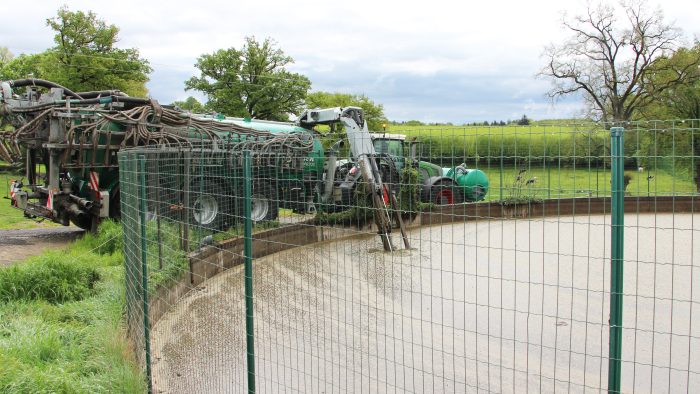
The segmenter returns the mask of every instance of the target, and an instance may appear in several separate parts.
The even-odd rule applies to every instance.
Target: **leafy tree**
[[[284,54],[273,39],[267,38],[260,44],[254,37],[246,37],[243,47],[239,50],[235,48],[222,49],[210,54],[205,54],[199,57],[195,65],[200,71],[200,76],[191,78],[185,82],[186,90],[196,90],[205,93],[208,99],[207,107],[230,116],[238,116],[272,120],[288,120],[288,114],[301,112],[307,92],[312,84],[305,76],[287,71],[284,67],[293,62],[292,58]]]
[[[12,60],[14,56],[9,50],[7,47],[1,46],[0,49],[0,67]]]
[[[184,101],[173,101],[172,105],[180,107],[181,109],[189,111],[193,113],[202,113],[206,112],[206,107],[195,98],[190,96]]]
[[[54,39],[56,46],[47,51],[44,61],[51,66],[44,69],[42,77],[49,79],[77,91],[116,89],[123,91],[130,95],[145,96],[147,92],[145,84],[148,80],[148,75],[152,70],[147,61],[139,57],[139,51],[134,48],[121,49],[114,46],[118,40],[119,27],[108,24],[91,11],[85,12],[80,11],[72,12],[65,6],[59,9],[56,17],[47,19],[47,25],[56,32]]]
[[[5,63],[0,65],[0,80],[7,80],[27,78],[31,76],[41,78],[45,78],[45,69],[48,64],[46,60],[48,54],[44,53],[34,54],[29,55],[25,54],[21,54]]]
[[[530,123],[530,119],[528,119],[526,115],[523,115],[520,120],[518,120],[517,124],[520,125],[529,125]]]
[[[694,131],[699,126],[700,111],[700,43],[696,43],[693,48],[681,48],[671,56],[658,58],[652,66],[653,70],[650,77],[650,83],[661,84],[676,77],[671,70],[678,67],[684,67],[689,64],[694,65],[691,69],[685,83],[663,91],[653,103],[643,109],[636,117],[643,119],[656,120],[672,120],[667,124],[672,124],[673,120],[684,120],[675,131],[668,133],[664,132],[644,133],[641,137],[635,154],[639,159],[639,164],[648,168],[659,167],[676,174],[687,174],[694,177],[697,191],[700,191],[700,134]]]
[[[357,95],[340,93],[318,92],[308,93],[306,100],[306,104],[307,108],[319,108],[342,107],[354,106],[362,108],[370,131],[382,130],[384,124],[388,122],[383,112],[383,105],[376,103],[363,94]]]
[[[657,59],[652,66],[652,72],[650,78],[650,84],[663,84],[677,77],[673,73],[673,69],[690,65],[686,82],[661,92],[655,101],[641,111],[639,115],[643,118],[656,120],[663,119],[700,119],[700,42],[697,42],[693,48],[681,48],[671,56]]]
[[[684,84],[693,70],[692,61],[684,64],[666,62],[663,71],[674,77],[653,82],[652,73],[661,66],[654,67],[656,60],[664,56],[671,56],[678,46],[682,33],[672,25],[665,23],[661,10],[648,11],[642,1],[622,2],[622,14],[618,15],[617,10],[608,4],[589,5],[586,13],[564,21],[563,25],[572,35],[559,45],[551,45],[544,51],[547,62],[539,74],[552,79],[552,88],[548,94],[552,99],[573,94],[582,94],[593,115],[605,121],[625,121],[631,119],[635,112],[651,104],[665,91]]]
[[[54,39],[56,46],[38,54],[21,54],[4,63],[0,62],[0,79],[13,79],[26,78],[30,76],[50,80],[65,86],[75,91],[114,89],[123,91],[130,95],[145,96],[147,92],[145,84],[151,71],[147,61],[139,57],[138,49],[121,49],[113,47],[118,39],[118,28],[101,20],[92,12],[85,13],[81,11],[72,12],[63,6],[55,18],[47,19],[47,23],[56,33]]]

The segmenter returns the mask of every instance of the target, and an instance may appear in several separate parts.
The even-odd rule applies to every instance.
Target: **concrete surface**
[[[413,250],[384,254],[377,236],[318,244],[277,253],[254,261],[256,377],[258,392],[508,392],[601,391],[607,386],[609,259],[609,216],[598,215],[541,219],[495,220],[426,227],[411,231]],[[700,215],[678,214],[626,215],[623,354],[623,392],[695,392],[700,390],[700,322]],[[152,331],[154,389],[164,393],[207,392],[246,392],[246,355],[242,265],[238,266],[202,283],[162,317]]]

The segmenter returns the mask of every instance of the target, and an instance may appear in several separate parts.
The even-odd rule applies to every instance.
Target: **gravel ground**
[[[410,232],[413,249],[389,254],[382,252],[377,235],[295,249],[254,260],[256,381],[258,392],[507,392],[602,391],[607,387],[609,260],[609,216],[483,221],[417,229]],[[700,233],[700,215],[626,215],[623,353],[623,392],[700,392]],[[182,299],[152,330],[154,388],[160,393],[214,392],[244,392],[246,387],[246,347],[242,266],[211,279]]]
[[[44,228],[17,230],[0,230],[0,266],[5,266],[13,264],[28,257],[40,254],[49,249],[62,248],[82,234],[84,231],[75,227],[54,227],[50,228]]]

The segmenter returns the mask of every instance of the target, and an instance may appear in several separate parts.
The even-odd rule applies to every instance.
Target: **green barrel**
[[[489,181],[487,176],[483,171],[476,169],[467,169],[461,166],[443,169],[445,176],[454,179],[459,186],[461,186],[464,194],[465,200],[470,201],[479,201],[484,200],[489,188]]]

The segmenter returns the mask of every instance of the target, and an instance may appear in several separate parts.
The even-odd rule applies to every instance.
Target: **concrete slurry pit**
[[[419,228],[410,231],[413,249],[384,254],[377,235],[317,244],[281,252],[254,261],[256,383],[259,392],[471,392],[479,390],[510,392],[598,391],[607,388],[608,320],[610,233],[609,215],[511,220],[489,220]],[[700,248],[700,215],[680,214],[626,214],[622,391],[627,392],[694,392],[700,390]],[[246,391],[246,348],[243,267],[239,265],[203,283],[170,309],[152,329],[154,387],[161,393]]]

